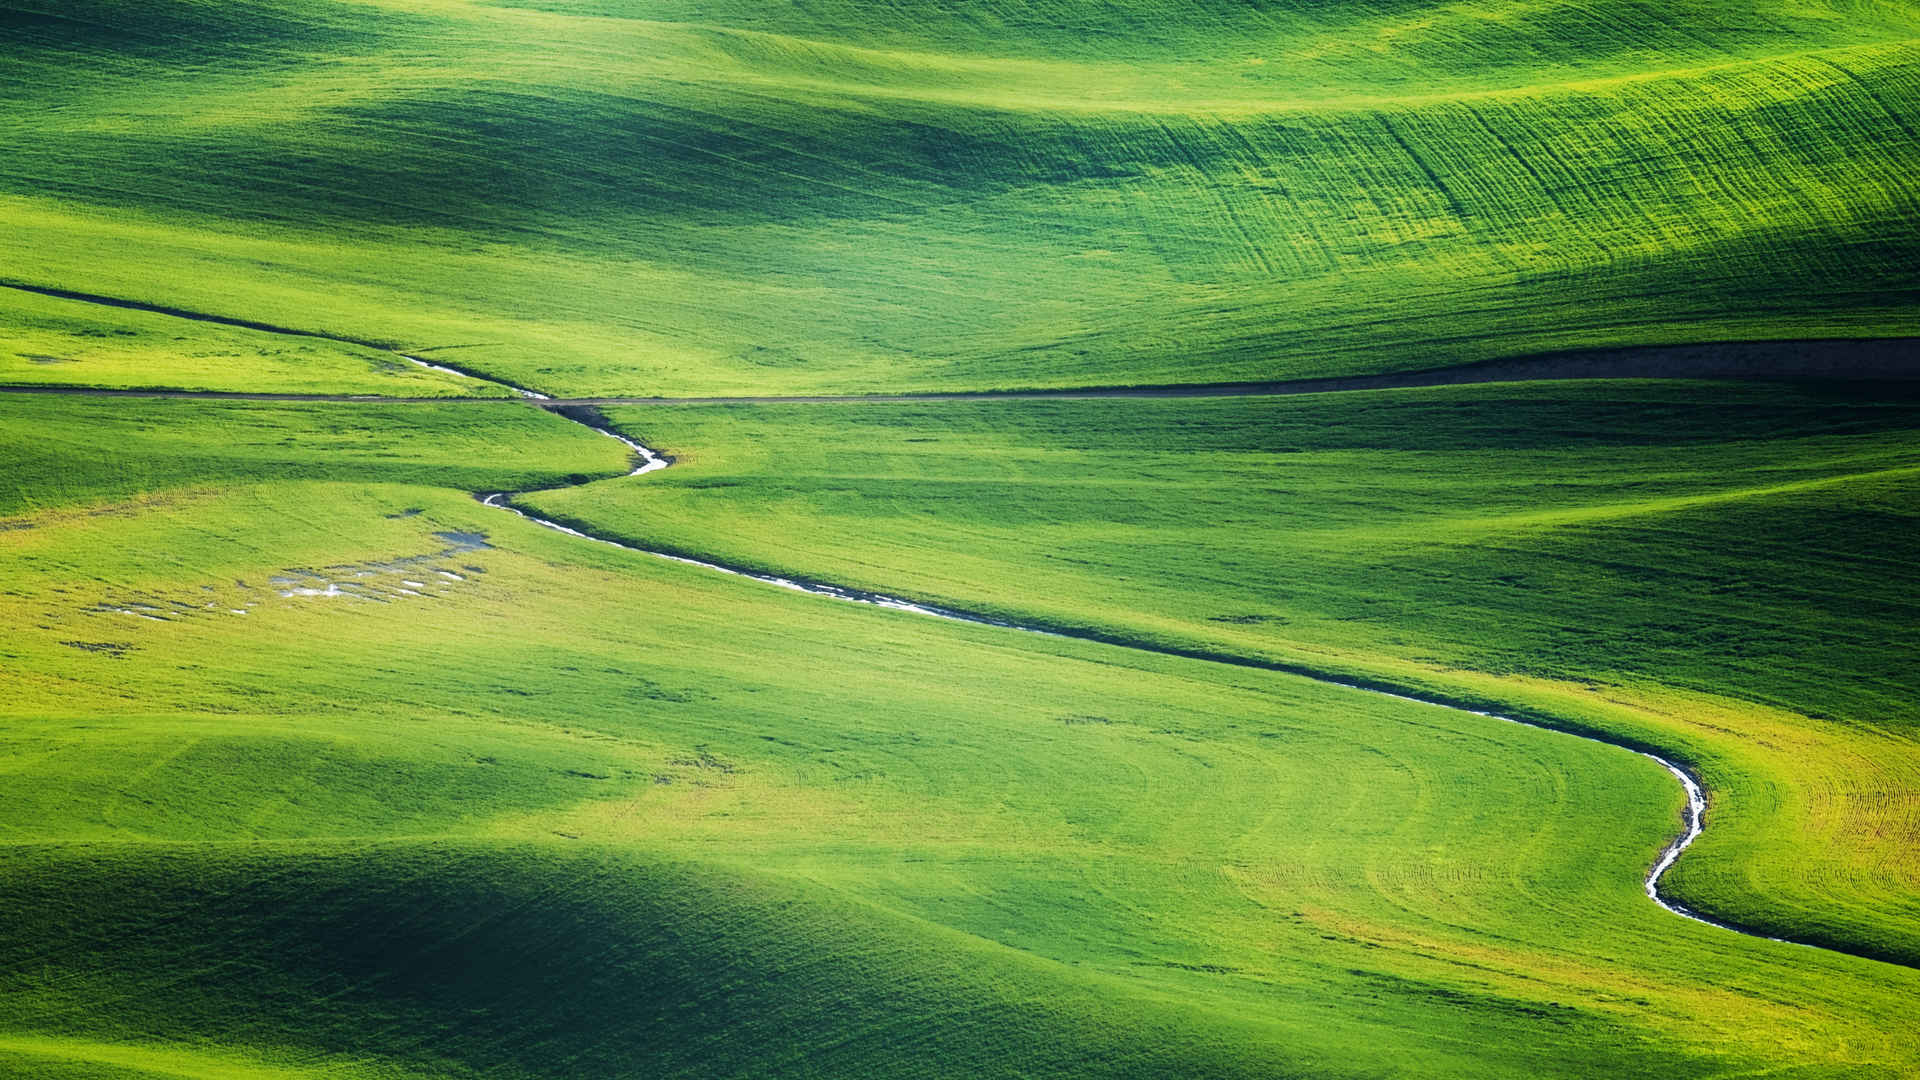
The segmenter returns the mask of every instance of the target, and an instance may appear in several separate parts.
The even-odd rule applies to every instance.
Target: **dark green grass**
[[[700,393],[1204,381],[1414,368],[1566,346],[1915,332],[1916,246],[1913,15],[1909,7],[1595,3],[1248,7],[1193,3],[968,6],[739,4],[666,11],[648,8],[155,3],[15,14],[6,26],[10,56],[5,262],[14,278],[430,347],[541,390],[590,393]]]
[[[315,1060],[373,1062],[400,1047],[432,1047],[402,1075],[941,1077],[1005,1076],[1367,1076],[1301,1032],[1290,1046],[1255,1016],[1216,1016],[1178,1000],[1130,1001],[1108,981],[1020,957],[826,889],[742,868],[701,866],[546,846],[432,844],[284,850],[156,849],[5,859],[6,901],[19,916],[7,959],[30,968],[51,952],[62,958],[60,985],[50,993],[37,980],[10,987],[15,1017],[43,1010],[67,1019],[40,1046],[81,1059],[119,1049],[122,1027],[78,1018],[125,1013],[128,999],[145,1002],[140,1019],[204,1055],[193,1064],[215,1076],[224,1047],[260,1045],[252,1061],[291,1070]],[[1615,1075],[1650,1072],[1675,1062],[1594,1014],[1568,1008],[1543,1012],[1597,1039],[1590,1065]],[[1531,1006],[1473,1007],[1465,1025],[1505,1044],[1484,1057],[1524,1065],[1542,1055],[1508,1042]],[[1372,984],[1389,1001],[1411,989],[1381,977]],[[73,896],[113,896],[111,908],[73,902]],[[1437,1065],[1448,1057],[1408,1048],[1402,1054]],[[168,992],[190,971],[197,993]],[[0,1035],[0,1073],[8,1069],[7,1040]]]
[[[1882,955],[1920,958],[1913,864],[1916,697],[1914,527],[1919,409],[1900,390],[1586,382],[1256,399],[610,410],[627,431],[681,457],[669,473],[531,497],[542,512],[642,544],[1115,638],[1262,658],[1465,696],[1639,740],[1691,760],[1718,790],[1714,831],[1673,878],[1680,895],[1746,924]]]

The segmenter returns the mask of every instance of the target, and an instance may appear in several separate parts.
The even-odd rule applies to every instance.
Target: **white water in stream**
[[[1762,935],[1708,919],[1664,898],[1658,888],[1661,877],[1704,830],[1707,801],[1703,789],[1687,771],[1664,757],[1601,738],[1522,719],[1470,709],[1437,700],[1401,694],[1287,666],[1224,655],[1207,655],[1107,639],[1090,632],[1057,631],[914,602],[880,594],[822,583],[800,581],[638,547],[593,535],[528,513],[510,504],[511,492],[477,495],[485,505],[509,511],[536,524],[580,539],[797,591],[937,618],[997,627],[1057,638],[1071,638],[1178,657],[1288,673],[1319,682],[1437,708],[1444,708],[1563,734],[1639,754],[1663,766],[1680,784],[1686,797],[1682,832],[1665,846],[1644,880],[1645,895],[1665,910],[1691,920],[1747,936],[1809,947],[1821,947]],[[498,379],[393,351],[393,355],[429,371],[496,385],[528,401],[549,403],[548,410],[623,443],[634,453],[637,463],[628,475],[641,475],[671,466],[671,460],[618,433],[570,415],[549,396]],[[130,607],[106,609],[160,622],[167,619]],[[173,316],[219,322],[233,320],[156,308]],[[298,334],[302,331],[242,323],[268,333]],[[72,294],[68,298],[95,303],[117,303],[109,298]],[[1067,391],[1061,396],[1098,396],[1098,391]],[[0,283],[1,287],[47,292],[38,288]],[[1266,393],[1250,384],[1240,392]],[[408,580],[405,585],[425,589],[424,583]],[[438,571],[449,578],[459,580],[457,573]]]
[[[961,612],[916,603],[880,594],[819,583],[805,582],[668,553],[641,548],[590,534],[533,514],[512,505],[509,501],[515,493],[498,492],[479,496],[484,505],[506,510],[536,524],[577,538],[682,564],[757,581],[794,591],[940,618],[1020,630],[1052,636],[1062,636],[1048,631]],[[632,450],[637,463],[627,475],[638,476],[669,467],[673,462],[643,444],[607,429],[583,423],[589,429],[617,440]]]
[[[1051,637],[1101,641],[1090,636],[1061,632],[824,583],[801,581],[635,546],[591,534],[530,513],[511,504],[512,492],[497,492],[478,496],[484,505],[505,510],[538,525],[583,540],[804,593],[947,620],[991,626]],[[1288,671],[1314,681],[1430,707],[1443,708],[1580,738],[1636,753],[1659,764],[1679,782],[1686,795],[1682,832],[1666,845],[1644,879],[1644,892],[1653,902],[1673,914],[1720,929],[1784,943],[1801,944],[1753,933],[1710,919],[1664,897],[1659,890],[1659,880],[1704,830],[1707,801],[1703,789],[1687,771],[1665,757],[1547,725],[1370,687],[1327,676]],[[628,475],[637,476],[668,468],[673,461],[637,441],[603,427],[566,417],[629,447],[637,462]],[[546,400],[542,395],[502,383],[526,398]],[[1158,651],[1149,647],[1102,640],[1104,644]],[[1268,666],[1250,662],[1237,665],[1261,668]],[[1213,662],[1235,662],[1221,657]]]

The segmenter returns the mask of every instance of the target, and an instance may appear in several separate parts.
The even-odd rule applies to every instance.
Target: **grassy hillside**
[[[1264,658],[1429,687],[1626,735],[1691,757],[1719,792],[1711,834],[1673,879],[1689,902],[1770,931],[1920,961],[1920,867],[1911,856],[1920,826],[1915,600],[1920,584],[1911,555],[1920,406],[1899,389],[1599,382],[1218,400],[954,403],[911,405],[626,408],[608,411],[626,430],[680,457],[670,472],[529,497],[546,514],[641,544],[1108,636]]]
[[[549,391],[671,393],[1200,381],[1413,368],[1582,344],[1916,333],[1915,131],[1917,20],[1908,4],[1304,3],[845,4],[305,4],[93,1],[16,5],[0,23],[8,56],[0,258],[6,277],[407,343]]]
[[[314,474],[157,472],[140,499],[70,488],[60,505],[10,513],[0,534],[0,616],[8,621],[0,857],[0,1071],[14,1075],[743,1076],[1549,1075],[1899,1075],[1912,1069],[1913,971],[1740,936],[1672,917],[1639,894],[1639,874],[1676,825],[1679,791],[1650,761],[1568,736],[1266,673],[839,604],[576,540],[476,504],[429,445],[388,434],[387,407],[120,402],[127,421],[209,431],[250,417],[286,431],[289,459],[386,460],[350,481]],[[498,429],[493,457],[591,473],[604,468],[606,439],[550,440],[542,414],[499,406],[540,426]],[[70,403],[16,397],[1,415],[11,427],[71,429],[75,457],[137,453],[110,429],[83,448]],[[484,487],[519,480],[505,463]]]
[[[430,369],[383,350],[313,337],[291,336],[193,321],[174,316],[0,288],[0,386],[80,386],[112,389],[151,388],[289,393],[347,393],[405,397],[510,396],[505,388]]]
[[[678,460],[641,478],[617,441],[520,401],[274,401],[19,393],[18,386],[509,399],[509,389],[409,363],[410,355],[555,394],[763,394],[1206,382],[1399,371],[1592,345],[1920,335],[1920,12],[1892,0],[1365,0],[1066,0],[1056,3],[806,0],[0,0],[0,391],[0,1077],[484,1080],[578,1077],[1888,1078],[1920,1076],[1920,657],[1914,650],[1919,402],[1909,386],[1572,382],[1267,398],[608,409],[611,422]],[[1046,636],[813,597],[548,530],[472,496],[533,489],[523,506],[644,545],[995,613],[1078,633]],[[1568,731],[1654,748],[1690,765],[1711,789],[1710,828],[1664,882],[1691,906],[1810,948],[1681,919],[1643,894],[1646,869],[1682,826],[1683,794],[1658,762]],[[1558,732],[1305,678],[1308,671],[1389,684],[1570,729]]]

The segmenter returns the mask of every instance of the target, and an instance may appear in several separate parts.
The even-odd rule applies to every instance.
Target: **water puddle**
[[[88,609],[88,613],[111,613],[127,615],[155,622],[168,622],[173,620],[160,615],[152,614],[148,611],[126,606],[118,606],[110,604],[102,604],[94,608]]]
[[[486,549],[492,547],[487,541],[487,534],[478,532],[448,531],[437,531],[432,535],[451,544],[448,554],[466,551]]]
[[[400,600],[432,599],[471,580],[472,576],[486,571],[484,567],[452,561],[455,557],[493,548],[484,532],[448,530],[431,534],[446,545],[434,551],[388,559],[313,568],[286,568],[267,576],[265,589],[237,579],[231,587],[239,593],[221,598],[204,595],[223,591],[204,584],[196,596],[109,597],[84,610],[83,614],[132,617],[155,622],[171,622],[202,615],[244,616],[257,609],[266,598],[295,601],[343,599],[385,604]]]

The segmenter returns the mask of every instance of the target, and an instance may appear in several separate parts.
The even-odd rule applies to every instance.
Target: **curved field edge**
[[[616,443],[544,412],[511,402],[254,402],[151,398],[0,394],[18,405],[11,420],[0,420],[0,450],[10,465],[0,484],[0,515],[26,515],[38,510],[72,514],[89,505],[164,501],[181,493],[276,481],[340,480],[367,483],[426,483],[467,491],[495,487],[551,487],[622,474],[626,454]],[[33,522],[17,518],[7,524],[25,530]]]
[[[179,369],[175,352],[146,340],[116,341],[116,359],[137,361],[137,366],[91,381],[71,367],[84,359],[19,351],[20,328],[5,328],[26,368],[0,366],[0,391],[82,392],[261,395],[316,399],[405,398],[414,395],[455,398],[513,398],[554,386],[516,386],[438,355],[431,362],[409,354],[407,347],[322,329],[267,323],[236,315],[188,309],[143,300],[81,292],[51,285],[0,280],[0,297],[23,294],[30,305],[52,302],[64,312],[61,333],[138,338],[162,326],[218,331],[238,366]],[[1648,378],[1838,379],[1855,380],[1920,378],[1920,336],[1678,341],[1501,356],[1448,366],[1370,374],[1248,382],[1090,383],[1084,385],[992,386],[969,390],[916,389],[912,386],[843,397],[733,396],[547,397],[557,405],[671,403],[711,404],[962,399],[985,396],[1237,396],[1537,380]],[[285,340],[354,348],[382,377],[370,380],[320,364],[303,352],[292,361],[298,377],[254,361],[277,356]]]
[[[1256,658],[1241,653],[1196,647],[1178,635],[1149,639],[1127,628],[1097,628],[1042,620],[1038,625],[1093,640],[1152,648],[1175,655],[1253,665],[1340,678],[1357,684],[1398,691],[1412,690],[1434,699],[1469,708],[1500,708],[1521,713],[1526,719],[1563,727],[1639,749],[1663,752],[1679,758],[1697,772],[1705,774],[1710,786],[1724,790],[1730,782],[1703,765],[1699,751],[1688,748],[1674,753],[1669,735],[1639,727],[1623,727],[1619,717],[1594,723],[1564,709],[1542,712],[1534,704],[1515,709],[1516,702],[1511,693],[1489,697],[1485,687],[1468,688],[1456,680],[1435,679],[1431,672],[1402,672],[1396,680],[1381,680],[1378,660],[1371,664],[1331,663],[1323,656],[1294,654],[1288,659],[1275,659],[1272,655]],[[1701,877],[1689,868],[1674,875],[1682,901],[1719,919],[1776,936],[1805,940],[1860,954],[1911,962],[1910,950],[1897,943],[1864,940],[1857,930],[1828,925],[1821,921],[1783,921],[1762,899],[1738,888],[1728,897],[1721,884],[1719,896],[1686,890],[1686,884]],[[1795,781],[1778,772],[1762,786],[1770,791],[1793,787]],[[1025,613],[1000,610],[999,615],[1021,618]],[[698,557],[711,553],[691,550],[680,553]],[[593,528],[595,523],[582,520],[577,523]],[[1755,830],[1750,827],[1738,830],[1749,835]],[[788,567],[766,568],[791,573]]]
[[[1897,815],[1897,834],[1912,832],[1920,762],[1904,741],[1883,744],[1897,758],[1878,760],[1840,732],[1803,733],[1791,749],[1752,750],[1724,734],[1730,724],[1744,729],[1762,709],[1659,690],[1598,701],[1593,687],[1441,669],[1384,656],[1269,647],[1256,654],[1207,647],[1186,633],[1143,633],[1122,623],[1099,626],[1040,615],[1013,602],[967,608],[944,596],[874,586],[874,594],[935,607],[986,623],[1190,660],[1275,672],[1417,700],[1450,709],[1507,718],[1676,763],[1701,784],[1707,796],[1706,820],[1712,825],[1660,880],[1664,897],[1737,932],[1920,969],[1920,933],[1914,932],[1898,893],[1875,881],[1875,900],[1895,906],[1888,914],[1780,907],[1781,895],[1751,886],[1750,869],[1768,864],[1798,872],[1802,853],[1780,850],[1783,819],[1805,816],[1806,789],[1827,786],[1832,810],[1862,801],[1849,779],[1887,788],[1892,804],[1865,807],[1874,816]],[[595,514],[541,512],[555,522],[586,536],[607,538],[629,548],[714,565],[712,553],[611,530]],[[744,560],[715,564],[742,573],[777,577],[812,588],[845,589],[844,580],[796,570],[796,563]],[[1797,727],[1807,718],[1777,713],[1769,721]],[[1829,834],[1853,832],[1856,823],[1844,819],[1829,825]],[[1814,758],[1839,764],[1816,773],[1806,767]],[[1650,871],[1660,851],[1649,850],[1646,862]],[[1709,859],[1723,861],[1702,872],[1698,866]],[[1674,840],[1683,826],[1676,818]]]
[[[249,322],[0,280],[0,385],[79,386],[106,389],[246,390],[283,393],[325,393],[409,397],[501,396],[506,392],[424,367],[381,346]]]

